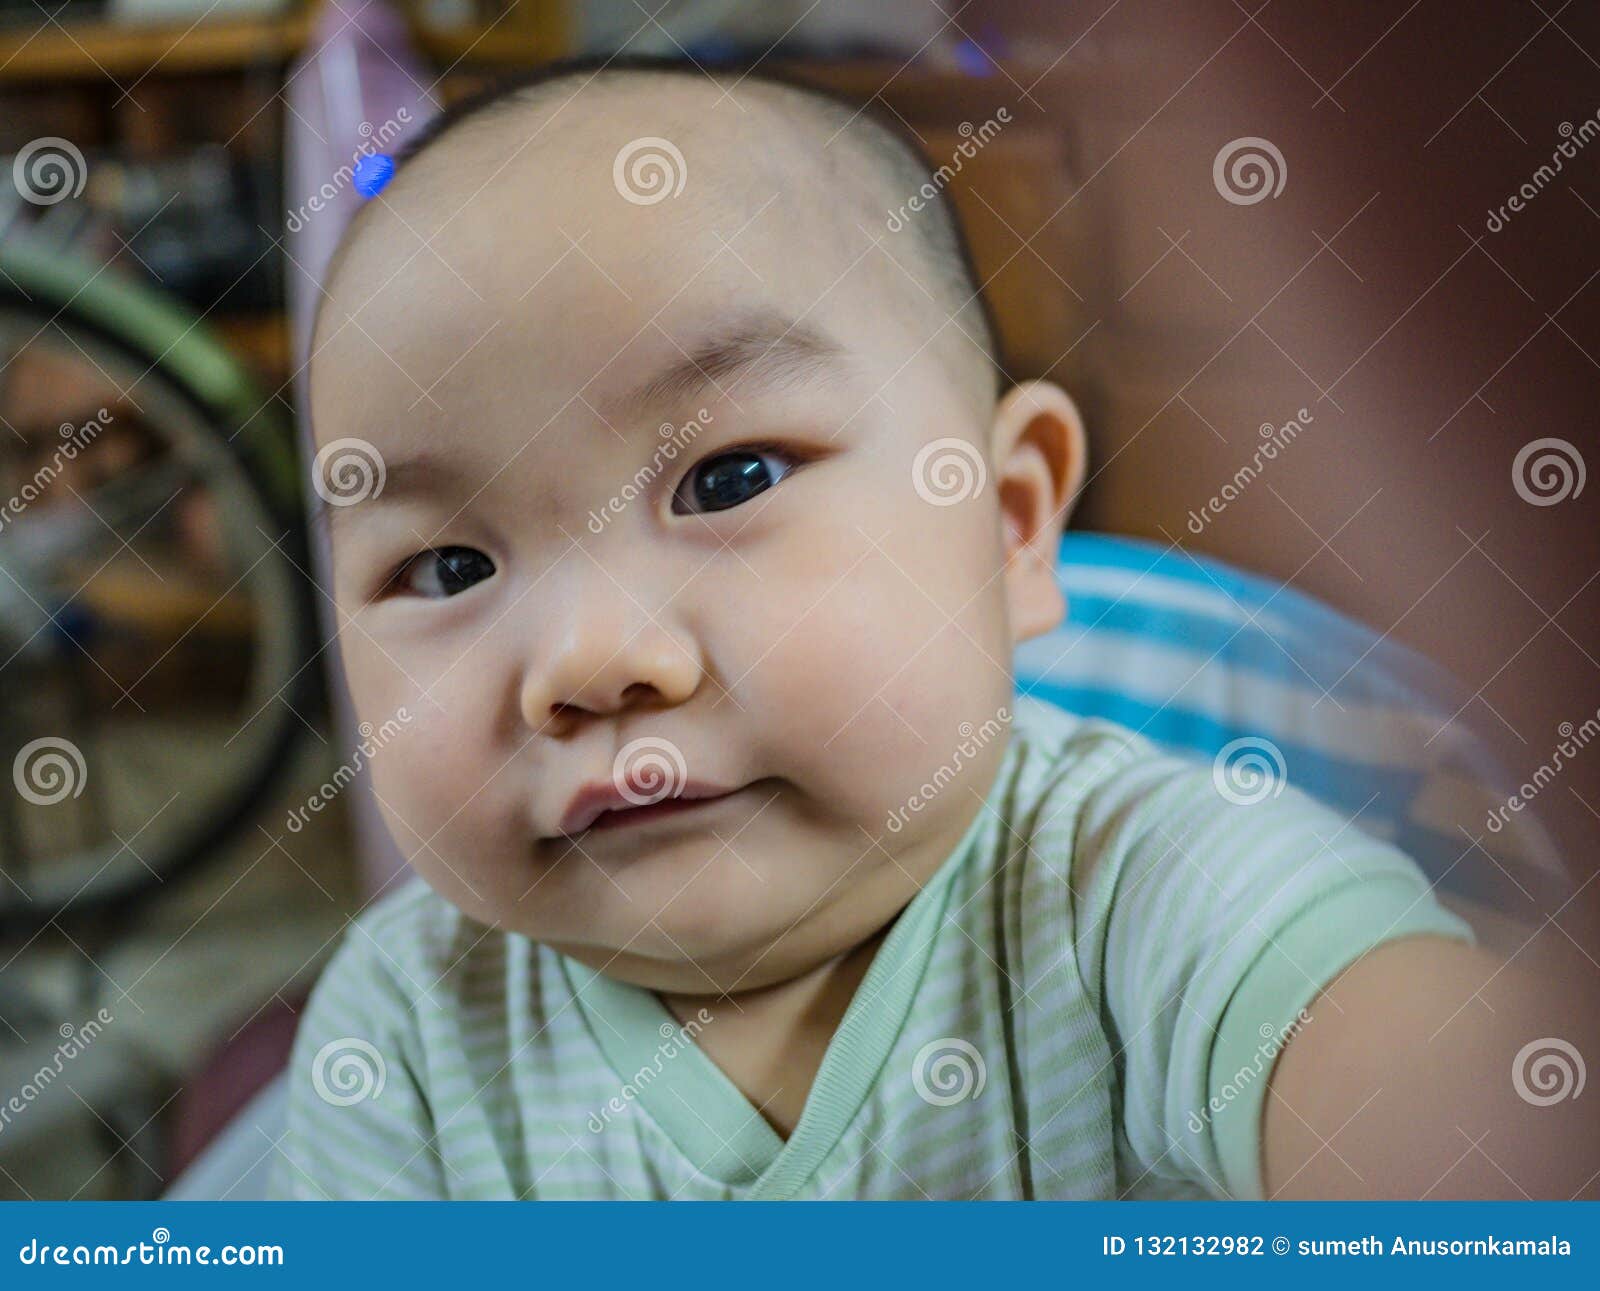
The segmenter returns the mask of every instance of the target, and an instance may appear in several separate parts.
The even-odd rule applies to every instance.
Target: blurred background
[[[1538,775],[1534,816],[1567,869],[1552,888],[1513,874],[1528,929],[1597,976],[1600,851],[1600,648],[1600,417],[1600,9],[1571,1],[1143,0],[719,0],[0,0],[0,754],[11,777],[0,790],[0,1197],[133,1198],[161,1195],[232,1125],[234,1165],[209,1195],[252,1195],[244,1176],[272,1159],[270,1123],[244,1116],[283,1064],[297,1009],[352,913],[400,863],[360,790],[363,760],[392,733],[355,726],[345,708],[315,545],[306,535],[301,373],[315,284],[359,195],[356,166],[498,72],[574,54],[652,53],[789,70],[898,118],[950,177],[1015,377],[1050,375],[1075,394],[1091,429],[1091,478],[1072,525],[1213,556],[1306,593],[1449,670],[1462,689],[1456,722],[1493,750],[1513,787]],[[1486,839],[1492,801],[1459,826],[1468,852]],[[1294,419],[1302,428],[1263,464],[1264,435]]]

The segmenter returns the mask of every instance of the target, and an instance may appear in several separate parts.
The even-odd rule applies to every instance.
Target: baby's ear
[[[1014,641],[1021,641],[1054,629],[1063,619],[1065,607],[1054,573],[1064,524],[1086,473],[1087,443],[1081,417],[1072,399],[1054,382],[1036,381],[1015,386],[996,406],[991,441],[1004,529],[1007,590]]]

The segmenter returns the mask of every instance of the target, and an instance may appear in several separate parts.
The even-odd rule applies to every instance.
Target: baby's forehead
[[[510,96],[451,125],[405,164],[378,201],[362,209],[347,257],[390,272],[399,250],[424,248],[422,259],[495,259],[543,238],[559,252],[592,256],[601,266],[621,247],[644,246],[672,262],[686,284],[703,262],[690,255],[697,239],[745,261],[752,279],[801,264],[857,278],[853,266],[885,257],[866,254],[878,242],[914,274],[917,231],[886,239],[885,217],[906,198],[907,175],[862,141],[865,132],[847,114],[786,86],[751,82],[723,87],[688,76],[643,74],[594,81],[570,90],[547,85],[533,97]],[[895,289],[916,292],[917,285],[902,275]]]
[[[643,75],[569,89],[546,86],[532,101],[502,100],[453,124],[406,163],[378,199],[362,209],[331,274],[315,337],[311,387],[318,437],[348,433],[327,391],[332,382],[388,382],[408,394],[410,420],[435,408],[435,389],[459,393],[458,416],[493,402],[485,385],[535,387],[540,396],[587,398],[587,382],[654,339],[686,351],[706,319],[764,312],[806,320],[887,380],[935,382],[984,414],[994,392],[982,320],[973,317],[973,296],[944,280],[942,261],[925,253],[920,231],[888,233],[884,215],[903,199],[904,163],[863,142],[848,110],[820,106],[787,87],[752,83],[724,89],[689,77]],[[480,385],[456,390],[473,373]]]
[[[869,198],[849,174],[856,161],[817,161],[818,139],[807,142],[764,107],[737,108],[704,94],[648,121],[673,135],[629,135],[644,123],[635,105],[606,102],[568,131],[557,108],[499,113],[467,122],[404,168],[378,204],[365,209],[334,280],[319,328],[319,362],[364,341],[370,357],[423,379],[413,366],[429,367],[420,350],[436,350],[453,358],[508,327],[558,350],[570,344],[622,344],[642,329],[674,333],[707,310],[736,315],[760,311],[846,315],[883,331],[885,302],[915,288],[876,246]]]
[[[587,86],[565,96],[549,91],[530,102],[510,98],[460,122],[405,164],[379,201],[364,209],[353,234],[358,244],[369,241],[369,229],[385,229],[387,241],[402,246],[396,223],[433,254],[474,242],[501,249],[545,231],[557,245],[615,234],[626,245],[647,242],[657,251],[671,250],[693,225],[714,228],[723,240],[738,237],[745,257],[783,263],[796,238],[818,248],[868,243],[879,234],[896,187],[877,161],[814,112],[786,111],[773,86],[743,87],[720,99],[714,86],[673,76]],[[393,259],[361,247],[350,248],[350,257]],[[688,261],[680,266],[687,277],[698,266]]]

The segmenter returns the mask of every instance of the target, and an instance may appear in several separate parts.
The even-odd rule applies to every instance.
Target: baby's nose
[[[587,717],[613,715],[633,707],[671,707],[685,702],[699,689],[704,671],[698,643],[680,635],[668,624],[641,611],[625,614],[613,610],[569,618],[552,650],[541,659],[531,659],[522,694],[522,713],[529,727],[537,733],[559,734]]]

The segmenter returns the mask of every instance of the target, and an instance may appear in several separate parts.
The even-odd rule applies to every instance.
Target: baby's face
[[[319,446],[360,439],[382,463],[382,490],[329,508],[338,638],[357,714],[375,727],[404,707],[411,719],[372,759],[374,791],[401,849],[433,887],[472,918],[531,936],[624,980],[676,992],[745,989],[784,979],[849,949],[899,908],[959,841],[996,773],[1006,737],[962,739],[1010,710],[1012,690],[1002,522],[986,420],[943,370],[945,313],[930,302],[922,325],[902,303],[911,251],[866,215],[834,210],[822,186],[785,162],[771,122],[745,122],[730,101],[715,111],[594,114],[579,141],[562,139],[560,118],[519,152],[531,129],[471,125],[406,170],[367,217],[319,329],[312,407]],[[684,190],[653,205],[627,201],[612,178],[618,151],[644,134],[669,135],[685,157]],[[611,789],[626,807],[684,787],[708,800],[583,827]],[[984,487],[952,505],[940,457],[964,467],[984,458]],[[321,463],[327,490],[339,494],[337,450]],[[956,774],[927,802],[921,787],[952,766]]]

